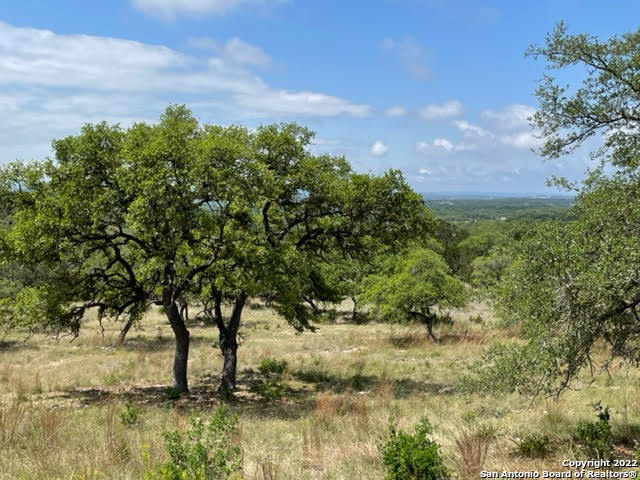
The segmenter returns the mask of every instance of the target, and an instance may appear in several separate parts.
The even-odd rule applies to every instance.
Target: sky
[[[41,159],[51,154],[51,140],[78,133],[83,124],[105,120],[126,127],[137,121],[156,122],[168,104],[186,104],[201,122],[216,124],[240,124],[251,128],[273,122],[297,122],[317,132],[311,151],[345,156],[357,171],[378,174],[397,167],[418,192],[554,193],[544,183],[552,174],[579,180],[590,163],[586,148],[558,160],[543,160],[532,151],[542,141],[526,120],[536,109],[535,89],[544,72],[544,62],[523,56],[529,44],[540,44],[558,21],[566,21],[570,33],[589,33],[604,38],[640,28],[640,3],[624,1],[548,0],[527,1],[411,0],[111,0],[104,2],[80,0],[4,2],[0,15],[0,162]],[[569,82],[580,81],[579,71],[564,77]]]

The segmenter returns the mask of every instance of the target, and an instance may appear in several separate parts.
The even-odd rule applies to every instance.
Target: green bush
[[[284,360],[278,360],[274,358],[266,358],[261,361],[261,363],[258,368],[259,372],[266,377],[275,377],[279,378],[283,376],[286,371],[287,367],[287,362]]]
[[[525,457],[534,458],[544,458],[549,452],[550,440],[548,436],[543,434],[536,434],[534,433],[526,435],[521,439],[516,442],[516,446],[518,454]]]
[[[280,380],[274,379],[269,379],[253,385],[249,390],[257,394],[266,400],[272,401],[277,400],[283,397],[286,391],[286,387]]]
[[[385,442],[381,447],[382,461],[386,471],[385,480],[436,480],[448,478],[448,472],[439,453],[439,446],[427,436],[433,431],[427,419],[423,417],[417,426],[414,433],[410,434],[397,429],[394,422],[390,422]]]
[[[593,405],[598,417],[597,422],[590,422],[582,421],[577,424],[575,438],[581,445],[587,455],[593,458],[611,458],[613,450],[613,435],[610,421],[609,407],[603,407],[599,401]]]
[[[258,368],[264,379],[251,387],[250,390],[265,399],[272,401],[282,398],[286,392],[286,388],[283,382],[283,377],[287,369],[287,362],[284,360],[279,360],[272,358],[264,358]]]
[[[238,475],[242,467],[242,452],[234,438],[237,431],[237,416],[229,413],[225,407],[221,406],[217,410],[212,418],[207,422],[197,417],[191,417],[187,431],[183,433],[177,431],[165,432],[164,436],[166,448],[170,458],[169,462],[157,466],[147,471],[144,476],[145,480],[221,480],[233,478],[240,478]]]
[[[120,416],[122,424],[126,426],[132,426],[140,422],[140,408],[133,404],[127,403],[123,412],[121,412]]]

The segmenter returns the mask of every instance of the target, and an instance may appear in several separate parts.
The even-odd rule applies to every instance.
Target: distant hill
[[[542,195],[528,196],[505,196],[501,194],[494,195],[490,193],[473,194],[469,193],[463,194],[443,193],[441,194],[423,194],[426,203],[436,217],[455,223],[469,223],[480,220],[491,220],[504,221],[528,219],[533,220],[546,220],[553,219],[566,220],[570,218],[569,211],[574,202],[574,198],[567,196],[546,196]]]

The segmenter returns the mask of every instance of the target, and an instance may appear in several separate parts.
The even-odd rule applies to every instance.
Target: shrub
[[[544,458],[549,452],[550,440],[547,435],[533,433],[524,436],[524,437],[516,441],[516,447],[518,454],[524,457],[535,458]]]
[[[242,469],[242,453],[235,438],[237,430],[237,416],[229,414],[225,406],[220,406],[208,423],[197,417],[191,417],[186,433],[176,431],[164,433],[166,448],[170,458],[169,462],[159,465],[145,473],[145,480],[220,480],[232,478]]]
[[[286,371],[287,367],[287,362],[284,360],[278,360],[274,358],[266,358],[261,361],[261,363],[258,368],[259,372],[266,377],[275,377],[279,378],[283,376]]]
[[[282,398],[285,394],[286,388],[283,383],[282,378],[287,368],[287,362],[284,360],[279,360],[272,358],[264,358],[258,368],[264,378],[261,382],[252,386],[250,390],[265,399],[272,401]]]
[[[283,397],[286,391],[286,388],[280,380],[273,379],[269,379],[251,386],[250,391],[257,394],[266,400],[272,401],[280,399]]]
[[[130,403],[126,403],[125,410],[121,412],[120,416],[122,424],[126,426],[132,426],[138,423],[140,419],[140,409],[135,405]]]
[[[417,426],[414,433],[410,434],[397,429],[394,423],[390,422],[385,443],[381,447],[382,461],[386,471],[385,480],[431,480],[448,478],[448,473],[440,455],[438,445],[427,437],[433,431],[427,419],[423,418]]]
[[[576,439],[582,446],[586,454],[594,458],[611,458],[613,449],[613,435],[610,420],[609,407],[603,407],[599,401],[593,405],[599,420],[595,422],[590,422],[582,421],[577,424],[576,431]]]

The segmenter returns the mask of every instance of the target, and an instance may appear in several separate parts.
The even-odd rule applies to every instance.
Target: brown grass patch
[[[495,437],[494,431],[490,429],[473,430],[467,427],[460,427],[455,437],[454,443],[456,449],[455,460],[454,464],[457,472],[463,478],[479,478],[487,457],[489,448]]]

